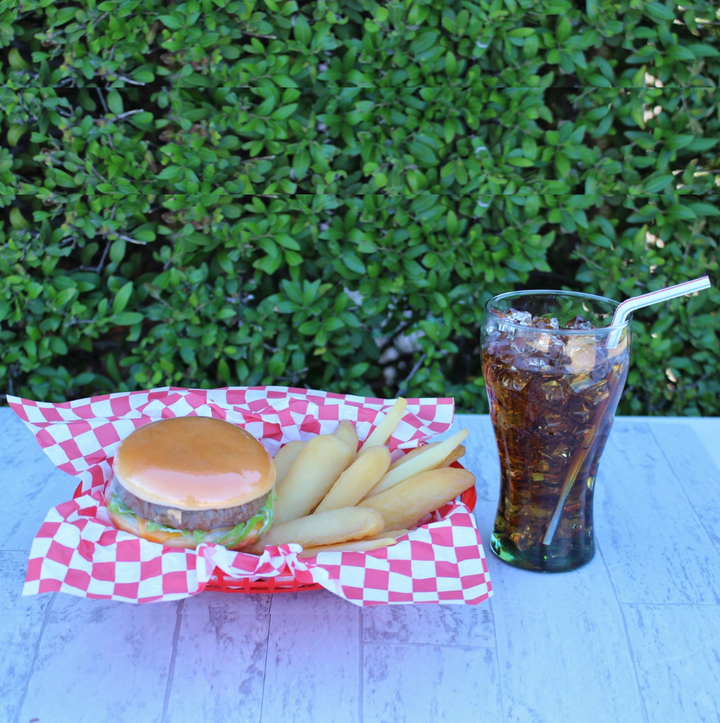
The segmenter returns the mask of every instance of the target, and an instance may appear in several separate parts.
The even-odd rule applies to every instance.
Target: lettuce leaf
[[[220,537],[215,543],[231,548],[236,546],[246,539],[249,534],[257,527],[260,535],[264,534],[272,524],[274,517],[274,502],[277,498],[275,494],[271,493],[263,507],[252,517],[245,521],[240,523]],[[150,531],[160,531],[177,534],[200,543],[213,531],[197,530],[191,531],[167,526],[151,520],[146,520],[146,529]],[[137,519],[135,514],[122,500],[114,490],[108,503],[108,509],[114,514]]]

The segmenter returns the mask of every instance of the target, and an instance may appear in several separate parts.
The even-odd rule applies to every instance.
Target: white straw
[[[613,330],[608,337],[607,348],[612,349],[617,345],[622,331],[622,327],[631,313],[637,309],[710,288],[711,284],[707,275],[699,278],[632,298],[620,303],[616,309],[612,322]],[[542,545],[550,545],[560,521],[562,511],[570,490],[592,444],[588,444],[582,454],[570,468],[561,490],[560,498],[551,517],[542,540]],[[593,442],[599,429],[599,419],[592,437]]]
[[[703,290],[712,286],[707,275],[699,278],[661,289],[628,299],[620,303],[615,311],[611,326],[618,327],[624,325],[629,315],[637,309]],[[614,348],[618,343],[622,329],[615,328],[608,337],[607,348]]]

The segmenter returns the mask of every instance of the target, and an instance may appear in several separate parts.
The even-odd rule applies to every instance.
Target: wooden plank
[[[27,567],[27,552],[5,551],[0,551],[0,613],[9,613],[30,616],[40,620],[44,617],[45,611],[54,595],[48,594],[30,596],[21,596]]]
[[[476,475],[476,490],[479,498],[497,503],[499,488],[499,460],[497,447],[491,422],[488,416],[470,415],[457,415],[453,425],[451,433],[463,428],[467,428],[469,432],[465,445],[467,452],[460,462]]]
[[[362,611],[363,645],[363,721],[412,721],[503,720],[492,608],[487,602],[477,606],[406,605],[369,608]],[[497,454],[489,419],[458,415],[451,429],[437,438],[442,439],[465,427],[469,430],[466,456],[460,462],[476,475],[479,498],[478,507],[489,505],[494,510],[497,501],[489,502],[488,497],[496,495],[497,477]]]
[[[492,610],[488,604],[482,603],[476,606],[446,605],[396,605],[380,606],[364,609],[362,617],[363,639],[365,643],[406,643],[416,645],[437,645],[456,646],[495,647],[495,631]]]
[[[648,424],[619,419],[612,432],[600,466],[596,491],[595,528],[600,547],[620,602],[715,604],[720,602],[720,558],[707,533],[700,525],[677,477],[672,471]]]
[[[679,482],[696,516],[696,523],[703,528],[713,542],[716,550],[720,552],[720,469],[701,443],[698,437],[690,426],[682,424],[659,424],[650,426],[653,436],[661,449],[667,464]],[[716,449],[720,446],[720,421],[717,422]]]
[[[239,612],[246,606],[233,598],[250,597],[243,595],[225,595],[233,600],[226,606],[210,606],[203,611],[181,614],[179,631],[173,656],[172,677],[164,719],[173,723],[198,723],[202,721],[259,721],[261,716],[270,613],[256,615]]]
[[[161,603],[136,606],[119,602],[91,600],[58,594],[49,611],[34,663],[33,673],[20,712],[19,720],[70,721],[77,723],[95,723],[99,720],[109,723],[133,721],[152,723],[161,721],[173,641],[178,603]]]
[[[720,606],[623,604],[623,608],[640,688],[644,698],[649,722],[681,721],[685,723],[708,723],[720,720],[720,663],[718,637],[720,626]]]
[[[494,647],[485,647],[375,643],[366,643],[364,647],[363,666],[363,723],[416,723],[420,721],[431,721],[435,723],[455,723],[467,721],[495,721],[499,723],[505,720],[500,692],[497,658]]]
[[[33,435],[10,408],[0,409],[0,481],[2,481],[5,518],[10,523],[0,526],[0,550],[30,550],[32,541],[50,508],[71,498],[78,481],[56,468],[37,443]]]
[[[273,596],[262,712],[262,723],[321,721],[325,723],[359,723],[360,653],[360,609],[326,591],[312,591],[305,593],[281,594]]]
[[[634,422],[647,421],[653,431],[658,427],[663,427],[667,425],[680,425],[691,428],[700,442],[705,452],[713,461],[716,467],[720,470],[720,417],[633,417]]]
[[[490,566],[495,592],[492,602],[497,633],[498,659],[503,699],[508,721],[515,723],[532,723],[536,721],[591,720],[595,723],[640,722],[644,720],[642,704],[620,612],[608,575],[601,558],[597,557],[587,565],[576,571],[559,574],[545,574],[515,569],[497,560]]]
[[[0,721],[17,721],[25,695],[28,679],[31,673],[36,647],[42,631],[42,619],[29,615],[0,612],[0,648],[3,652],[0,656]],[[29,718],[20,718],[24,721]]]
[[[54,596],[50,595],[27,597],[21,597],[27,559],[27,552],[0,552],[0,636],[0,717],[0,721],[13,721],[17,719],[32,667],[38,642],[41,636],[45,612]]]

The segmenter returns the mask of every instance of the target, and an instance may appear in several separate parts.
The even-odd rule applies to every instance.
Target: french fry
[[[391,460],[389,450],[384,446],[376,446],[366,447],[364,454],[360,455],[340,476],[315,510],[316,514],[331,509],[354,506],[374,487],[387,471]]]
[[[391,464],[389,470],[392,470],[414,458],[419,454],[433,447],[437,446],[440,442],[434,442],[423,446],[415,447]]]
[[[360,551],[364,552],[384,548],[396,544],[396,540],[392,537],[378,537],[373,539],[367,538],[360,540],[306,548],[297,556],[301,558],[313,557],[322,552],[337,551],[347,552],[350,551]]]
[[[406,479],[425,471],[431,470],[441,464],[448,456],[468,435],[468,429],[462,429],[452,436],[433,447],[427,446],[423,448],[423,452],[419,453],[406,463],[397,467],[393,470],[388,471],[375,487],[370,490],[365,499],[369,499],[391,488]]]
[[[379,539],[392,538],[396,540],[400,537],[410,532],[410,529],[398,529],[396,530],[386,531],[384,530],[374,535],[363,538],[363,540],[374,540]]]
[[[407,401],[402,397],[397,399],[393,406],[364,443],[363,446],[382,445],[386,443],[397,427],[407,407]]]
[[[273,460],[276,471],[276,487],[281,483],[303,447],[305,443],[298,440],[294,440],[289,442],[278,451]]]
[[[450,466],[465,454],[466,450],[465,446],[459,443],[455,448],[438,466],[438,468],[448,467]]]
[[[308,515],[324,497],[352,460],[353,454],[349,447],[337,437],[330,435],[320,435],[307,441],[282,481],[276,488],[277,500],[275,504],[275,524],[282,523]]]
[[[259,554],[269,545],[277,546],[289,543],[297,543],[307,548],[329,545],[362,538],[380,532],[385,525],[382,515],[373,508],[347,507],[327,511],[322,513],[304,516],[284,523],[274,524],[264,536],[251,547],[250,551],[255,554]]]
[[[347,444],[353,452],[353,457],[356,454],[358,446],[358,438],[356,428],[353,422],[349,420],[340,420],[333,434]]]
[[[391,530],[412,527],[429,513],[437,509],[463,492],[475,483],[475,476],[465,469],[451,468],[444,468],[422,472],[404,480],[383,492],[360,502],[358,507],[370,507],[380,512],[385,521],[385,529]]]

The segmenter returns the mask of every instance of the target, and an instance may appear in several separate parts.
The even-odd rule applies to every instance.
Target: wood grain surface
[[[702,420],[697,437],[690,419],[617,418],[598,474],[595,519],[598,554],[585,568],[569,573],[545,575],[516,570],[496,560],[488,546],[497,501],[499,461],[490,423],[486,416],[458,416],[449,434],[465,426],[470,430],[464,463],[477,477],[476,519],[486,547],[495,596],[478,606],[391,606],[360,609],[325,591],[270,596],[205,593],[179,602],[140,605],[88,600],[60,594],[25,597],[20,595],[29,546],[49,507],[71,498],[75,481],[55,468],[10,409],[0,409],[0,475],[6,506],[0,536],[0,723],[63,723],[67,721],[191,722],[240,720],[244,723],[410,723],[556,723],[563,720],[593,723],[690,723],[720,720],[720,474],[714,440],[720,439],[720,420]]]

